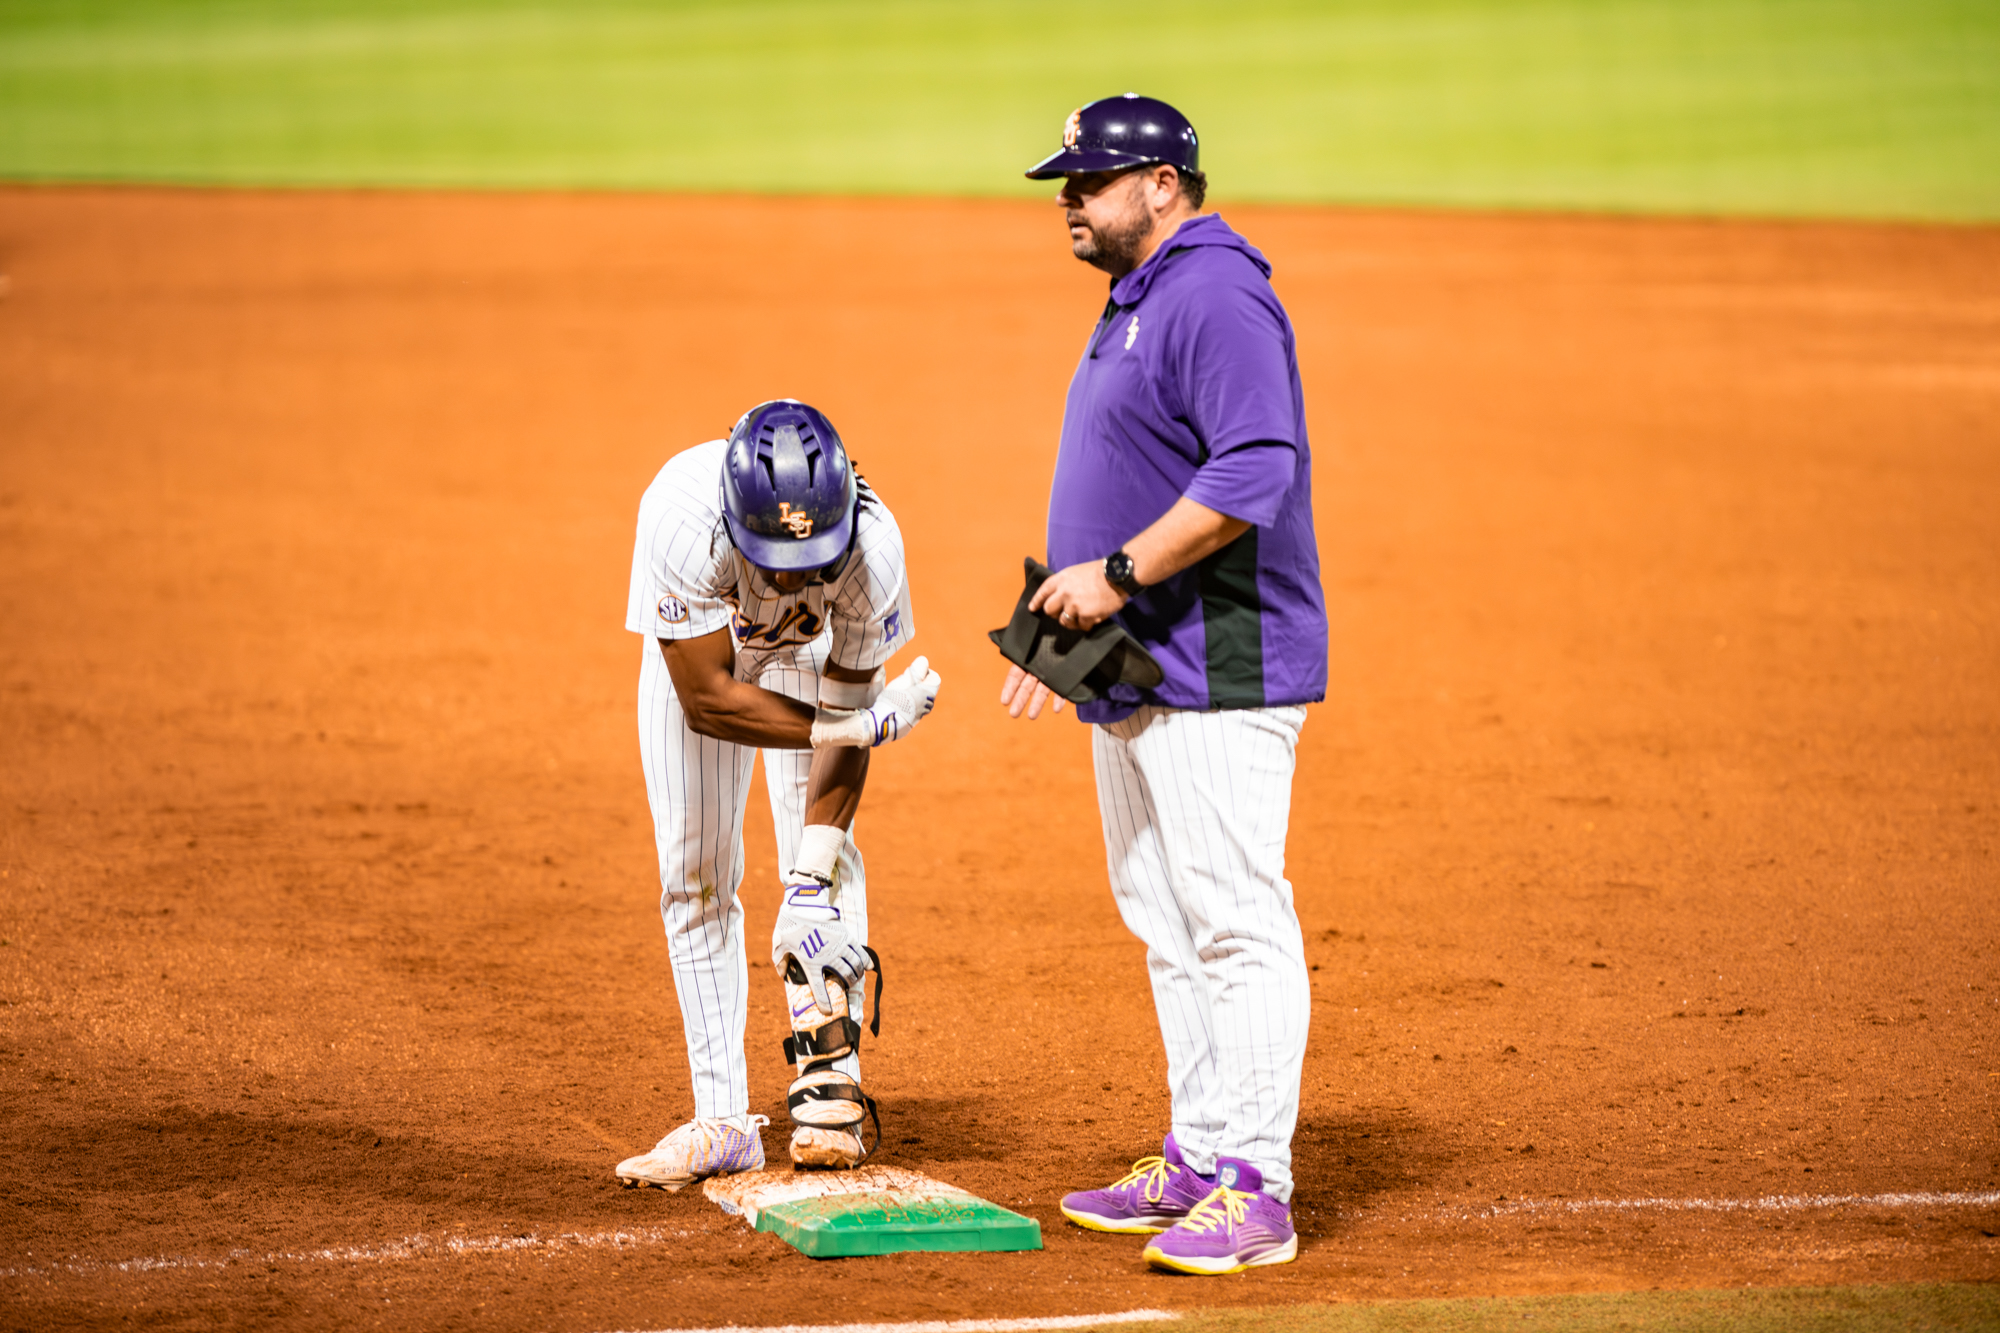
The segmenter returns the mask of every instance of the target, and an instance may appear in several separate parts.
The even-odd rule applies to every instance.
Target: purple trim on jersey
[[[1271,265],[1216,214],[1191,218],[1140,268],[1118,280],[1069,386],[1049,513],[1048,554],[1055,569],[1104,557],[1154,522],[1182,496],[1255,525],[1238,543],[1140,594],[1117,617],[1161,661],[1167,679],[1153,692],[1119,687],[1109,699],[1078,706],[1080,721],[1115,722],[1144,702],[1182,708],[1282,706],[1323,700],[1327,681],[1327,625],[1312,516],[1310,452],[1292,327],[1268,280]]]

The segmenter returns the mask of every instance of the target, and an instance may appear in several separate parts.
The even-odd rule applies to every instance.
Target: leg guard
[[[880,1145],[880,1122],[876,1104],[849,1075],[833,1067],[835,1062],[859,1049],[861,1026],[849,1016],[846,988],[837,984],[830,987],[836,1011],[830,1016],[821,1012],[795,958],[786,972],[787,997],[794,1032],[784,1043],[785,1057],[799,1070],[787,1096],[790,1115],[796,1126],[793,1143],[794,1167],[856,1167]],[[877,1009],[869,1030],[879,1033],[879,1000],[881,985],[879,958],[869,949],[870,960],[875,960]]]

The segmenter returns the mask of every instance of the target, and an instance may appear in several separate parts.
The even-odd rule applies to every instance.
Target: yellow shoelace
[[[1162,1198],[1170,1167],[1164,1156],[1153,1156],[1139,1159],[1128,1174],[1110,1186],[1115,1189],[1143,1181],[1145,1185],[1144,1196],[1147,1202],[1159,1202]]]
[[[1220,1226],[1241,1224],[1247,1217],[1247,1205],[1252,1193],[1218,1185],[1213,1191],[1191,1209],[1180,1226],[1192,1231],[1208,1231]]]

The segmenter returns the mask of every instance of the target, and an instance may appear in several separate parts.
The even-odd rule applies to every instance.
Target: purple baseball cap
[[[1066,175],[1166,163],[1184,171],[1199,171],[1199,144],[1194,128],[1173,106],[1155,99],[1130,93],[1098,100],[1073,111],[1065,124],[1062,148],[1023,173],[1032,180],[1050,179]]]

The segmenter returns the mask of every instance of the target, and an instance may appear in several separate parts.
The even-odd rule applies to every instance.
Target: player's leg
[[[1091,1229],[1123,1233],[1155,1233],[1173,1224],[1212,1189],[1213,1160],[1223,1140],[1224,1108],[1205,974],[1173,892],[1150,779],[1136,762],[1132,743],[1158,709],[1146,708],[1122,722],[1092,727],[1094,765],[1113,897],[1128,928],[1147,946],[1147,966],[1168,1064],[1173,1123],[1159,1156],[1141,1159],[1127,1176],[1107,1187],[1066,1195],[1060,1207],[1071,1221]]]
[[[867,1024],[865,983],[845,989],[845,1009],[829,1017],[818,1010],[808,987],[788,983],[785,991],[795,1040],[810,1039],[824,1049],[845,1051],[831,1059],[807,1057],[798,1060],[800,1076],[793,1084],[793,1095],[819,1083],[861,1088],[860,1030]],[[804,824],[812,756],[811,750],[768,750],[764,752],[765,776],[776,838],[781,875],[794,865]],[[873,1132],[858,1122],[851,1128],[801,1123],[794,1131],[792,1151],[795,1166],[857,1166],[873,1143]],[[850,831],[838,854],[834,889],[843,924],[856,944],[869,943],[865,863]],[[819,670],[826,648],[823,640],[767,665],[758,679],[763,687],[810,703],[818,698]],[[795,1117],[842,1122],[864,1114],[861,1103],[833,1101],[804,1109],[794,1106]],[[838,1036],[848,1030],[842,1020],[852,1021],[852,1042]]]
[[[640,751],[654,825],[661,884],[661,909],[690,1068],[696,1120],[669,1135],[654,1151],[620,1164],[621,1180],[676,1188],[701,1175],[760,1168],[764,1159],[756,1127],[764,1118],[751,1116],[744,1048],[748,985],[739,888],[742,876],[742,820],[755,750],[693,733],[675,694],[656,643],[646,638],[638,701]]]

